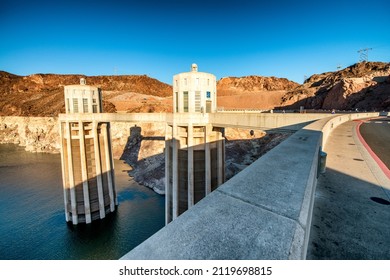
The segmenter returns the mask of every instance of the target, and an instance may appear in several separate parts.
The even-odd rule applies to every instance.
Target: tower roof
[[[192,73],[193,72],[198,72],[198,68],[197,64],[193,63],[191,66]]]

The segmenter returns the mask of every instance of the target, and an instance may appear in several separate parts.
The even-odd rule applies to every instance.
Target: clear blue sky
[[[200,71],[214,73],[217,77],[254,75],[284,77],[302,83],[304,76],[335,70],[339,64],[344,68],[359,61],[358,49],[373,48],[369,53],[369,61],[390,62],[390,0],[355,1],[333,0],[322,1],[276,0],[263,1],[247,0],[231,1],[193,0],[136,0],[76,1],[44,0],[40,1],[0,0],[0,69],[19,75],[42,73],[101,75],[126,74],[144,74],[171,84],[173,75],[190,69],[192,63],[197,63]]]

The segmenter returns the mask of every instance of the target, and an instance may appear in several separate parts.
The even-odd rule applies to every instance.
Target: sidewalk
[[[390,204],[390,181],[383,173],[359,140],[356,131],[357,122],[351,121],[343,124],[336,128],[329,137],[324,151],[328,153],[326,173],[320,175],[317,185],[307,259],[385,259],[390,260]]]

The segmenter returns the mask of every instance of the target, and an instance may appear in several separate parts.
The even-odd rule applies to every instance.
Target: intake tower
[[[197,64],[192,64],[191,71],[178,74],[173,77],[173,114],[172,121],[168,121],[167,125],[165,154],[166,194],[166,225],[173,220],[219,186],[225,181],[224,161],[225,157],[224,146],[224,129],[220,127],[215,127],[208,121],[210,113],[215,113],[217,108],[216,99],[216,78],[213,74],[198,72]]]
[[[109,213],[115,211],[117,203],[114,178],[114,169],[110,137],[110,126],[109,122],[99,122],[94,119],[94,113],[102,113],[102,96],[101,89],[97,87],[86,85],[85,79],[80,79],[80,85],[69,85],[64,87],[65,103],[66,114],[60,117],[61,154],[65,211],[66,221],[74,224],[83,223],[91,223],[93,220],[102,219]],[[90,121],[82,121],[78,120],[79,114],[90,114]]]

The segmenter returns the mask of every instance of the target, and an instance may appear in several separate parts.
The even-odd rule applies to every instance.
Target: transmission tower
[[[367,62],[368,60],[368,51],[372,50],[372,48],[366,48],[358,50],[358,52],[360,55],[360,62]]]

